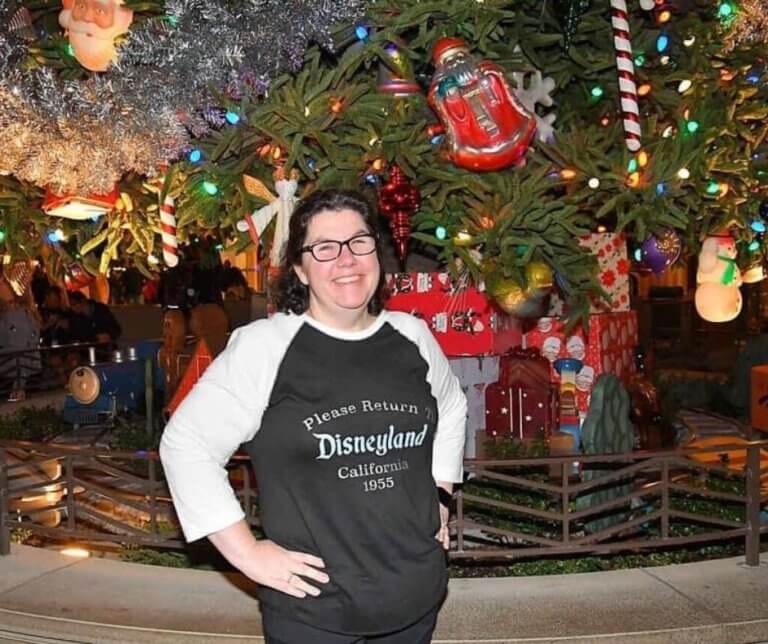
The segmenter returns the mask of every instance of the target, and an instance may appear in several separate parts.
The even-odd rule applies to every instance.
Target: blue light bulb
[[[658,196],[663,195],[666,191],[666,185],[661,182],[656,184],[656,192]]]
[[[668,48],[669,44],[669,38],[666,34],[662,34],[657,38],[656,45],[657,51],[662,54]]]
[[[189,161],[193,163],[197,163],[201,161],[202,157],[202,151],[196,148],[191,150],[188,156]]]
[[[236,113],[231,111],[227,111],[225,118],[230,125],[236,125],[240,120],[240,116]]]
[[[753,231],[757,233],[766,233],[766,224],[762,221],[757,219],[752,221],[750,226]]]
[[[364,41],[369,37],[369,31],[367,27],[363,25],[359,25],[355,27],[355,35],[359,40]]]

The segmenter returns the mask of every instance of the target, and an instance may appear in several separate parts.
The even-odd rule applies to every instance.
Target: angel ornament
[[[244,185],[249,194],[260,197],[268,201],[268,205],[255,211],[244,219],[237,222],[236,226],[237,230],[248,233],[254,244],[258,247],[260,237],[272,220],[276,218],[273,240],[269,255],[270,266],[276,268],[280,265],[284,245],[288,238],[289,232],[289,222],[298,200],[296,196],[298,188],[298,170],[291,170],[288,178],[286,178],[284,168],[278,168],[274,173],[276,196],[259,180],[244,174]]]

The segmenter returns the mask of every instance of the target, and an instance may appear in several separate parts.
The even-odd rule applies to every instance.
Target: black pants
[[[383,635],[369,636],[359,636],[334,633],[316,628],[268,610],[262,610],[262,618],[265,640],[266,644],[430,644],[439,608],[435,608],[419,621],[399,631]]]

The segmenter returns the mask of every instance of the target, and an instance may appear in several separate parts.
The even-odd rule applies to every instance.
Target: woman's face
[[[293,266],[299,278],[309,289],[309,312],[315,319],[330,326],[348,327],[367,318],[367,306],[379,283],[380,268],[376,252],[365,255],[354,255],[346,244],[337,259],[324,262],[317,261],[310,252],[303,253],[301,263]],[[322,211],[313,216],[309,222],[303,246],[309,246],[322,241],[334,240],[343,242],[357,235],[371,233],[359,212],[349,209],[337,211]]]

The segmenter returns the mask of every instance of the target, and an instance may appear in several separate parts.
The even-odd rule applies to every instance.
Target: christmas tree
[[[620,1],[540,0],[416,2],[397,0],[350,7],[324,43],[308,47],[299,64],[275,78],[205,88],[206,101],[187,107],[184,156],[171,162],[162,192],[174,197],[179,236],[182,240],[202,230],[218,229],[224,243],[241,249],[253,241],[237,224],[269,201],[276,171],[297,176],[300,193],[332,185],[364,189],[377,201],[398,167],[406,184],[418,190],[420,206],[409,220],[400,212],[396,237],[413,228],[410,251],[437,255],[452,271],[465,272],[484,282],[490,295],[514,312],[554,277],[574,320],[587,314],[589,297],[602,291],[595,277],[596,259],[578,243],[580,236],[599,229],[624,231],[638,246],[652,237],[678,240],[688,254],[696,254],[705,236],[730,233],[738,242],[742,266],[763,260],[768,176],[766,172],[768,93],[766,11],[759,3],[703,0],[631,2],[624,17]],[[445,38],[461,39],[474,59],[500,67],[522,106],[536,115],[537,136],[517,165],[484,171],[459,166],[445,158],[449,135],[433,108],[452,88],[442,84],[430,105],[426,94],[435,73],[434,46]],[[154,252],[160,230],[157,188],[137,171],[127,171],[118,182],[121,198],[112,214],[95,222],[72,224],[63,232],[75,235],[67,247],[102,269],[124,251],[143,259]],[[49,231],[52,222],[37,207],[44,181],[27,176],[0,178],[6,248],[28,250],[32,231]],[[184,4],[167,2],[149,10],[144,19],[154,24]],[[125,45],[129,61],[136,62],[136,45],[130,35]],[[206,128],[193,128],[194,119],[206,120]],[[292,37],[284,28],[278,42]],[[269,234],[259,240],[267,248]]]

